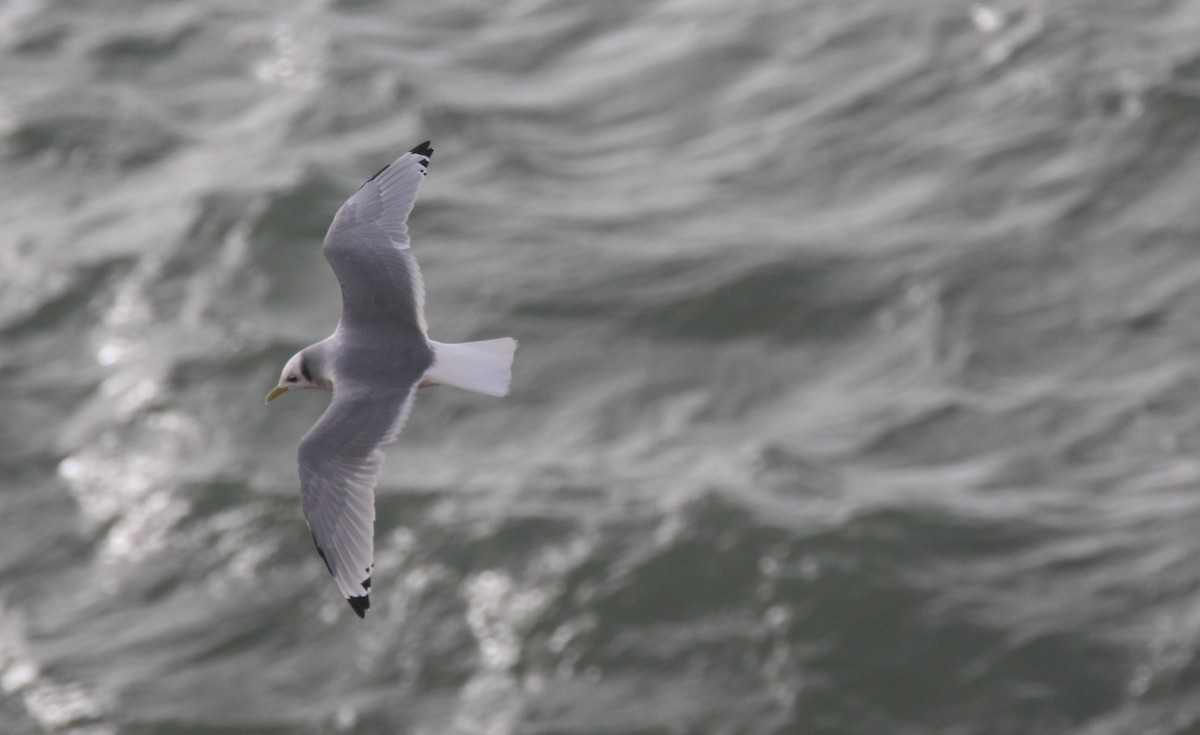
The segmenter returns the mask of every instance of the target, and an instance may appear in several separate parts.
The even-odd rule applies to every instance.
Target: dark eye
[[[294,383],[298,380],[296,376],[294,375],[289,375],[286,380],[290,383]]]

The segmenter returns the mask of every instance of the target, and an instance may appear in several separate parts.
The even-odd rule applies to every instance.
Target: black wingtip
[[[365,619],[365,613],[370,607],[369,595],[365,595],[363,596],[347,598],[347,601],[353,610],[361,619]]]
[[[425,159],[418,162],[421,167],[423,173],[427,173],[428,168],[433,152],[430,141],[426,141],[410,150],[410,154],[422,155]]]
[[[410,150],[411,153],[423,156],[427,160],[420,162],[423,171],[427,171],[428,165],[433,152],[431,145],[431,141],[426,141]],[[365,186],[376,179],[387,170],[391,167],[391,163],[382,168],[362,185]]]

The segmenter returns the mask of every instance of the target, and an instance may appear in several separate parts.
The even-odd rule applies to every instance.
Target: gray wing
[[[334,398],[323,415],[301,441],[298,452],[302,507],[317,548],[339,589],[359,616],[364,617],[369,604],[370,577],[373,566],[373,537],[375,513],[374,490],[383,458],[382,446],[394,441],[407,419],[416,391],[416,384],[394,389],[368,388],[352,386],[335,388]]]
[[[351,328],[381,324],[392,330],[418,330],[423,338],[426,331],[424,312],[424,288],[417,262],[408,251],[410,244],[407,221],[433,152],[428,141],[401,156],[370,179],[337,212],[325,239],[322,251],[342,286],[343,300],[342,322]]]

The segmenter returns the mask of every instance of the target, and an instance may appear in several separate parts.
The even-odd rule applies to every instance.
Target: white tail
[[[511,378],[511,367],[517,343],[513,338],[505,338],[457,344],[448,344],[430,341],[435,353],[433,365],[426,372],[421,385],[449,385],[493,396],[503,396],[508,394]]]

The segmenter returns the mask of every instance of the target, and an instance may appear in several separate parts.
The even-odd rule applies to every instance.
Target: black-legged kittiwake
[[[286,363],[277,386],[266,397],[267,402],[291,389],[318,388],[334,392],[328,408],[300,442],[298,454],[302,507],[318,551],[355,613],[364,618],[368,608],[373,564],[374,490],[383,458],[382,447],[396,439],[407,419],[418,387],[443,383],[494,396],[507,395],[516,340],[505,338],[459,344],[443,344],[428,339],[424,312],[424,288],[417,262],[411,254],[407,221],[433,152],[428,141],[405,153],[366,182],[337,212],[324,239],[323,253],[341,284],[344,308],[333,335],[300,351]]]

